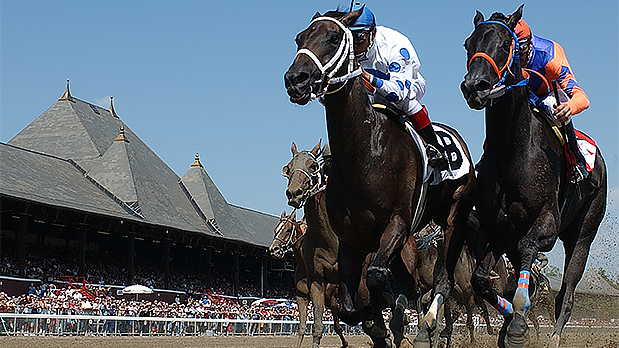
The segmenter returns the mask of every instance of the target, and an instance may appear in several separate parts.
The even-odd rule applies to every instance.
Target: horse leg
[[[454,274],[456,266],[460,258],[467,231],[467,224],[472,206],[469,200],[461,197],[464,193],[465,186],[461,186],[453,196],[457,201],[452,205],[444,227],[444,244],[437,247],[438,255],[434,268],[434,299],[426,315],[424,316],[423,321],[427,323],[427,327],[431,330],[435,329],[437,322],[437,314],[446,299],[450,295],[455,283]]]
[[[433,342],[433,347],[439,347],[440,339],[447,339],[446,347],[450,347],[452,334],[453,334],[453,327],[455,322],[459,316],[459,312],[457,303],[452,297],[445,303],[439,317],[445,317],[445,328],[442,330],[436,330],[435,336],[435,340]]]
[[[475,295],[475,301],[476,305],[479,309],[484,319],[486,324],[487,332],[490,335],[494,335],[494,331],[491,325],[488,309],[485,302],[479,296]]]
[[[467,322],[466,324],[469,331],[470,337],[470,343],[473,344],[475,343],[475,326],[473,321],[473,317],[475,305],[472,296],[471,297],[466,305],[465,304],[467,318]]]
[[[327,284],[327,288],[325,297],[325,301],[329,309],[331,310],[333,318],[335,332],[337,333],[341,341],[342,345],[341,347],[344,348],[348,347],[348,343],[343,333],[343,329],[339,320],[339,311],[337,299],[336,297],[337,287],[335,284]]]
[[[407,239],[406,224],[400,215],[396,214],[392,217],[381,237],[378,250],[374,253],[367,271],[367,277],[366,284],[371,293],[382,293],[386,286],[391,273],[388,267],[393,258],[396,254],[396,250],[403,247]]]
[[[391,276],[391,272],[388,267],[395,255],[397,255],[396,251],[404,246],[407,236],[406,225],[403,219],[400,215],[396,214],[392,216],[381,237],[378,250],[374,253],[367,271],[367,278],[366,283],[369,290],[373,309],[374,326],[372,330],[372,339],[376,347],[389,345],[388,338],[388,333],[382,317],[382,310],[388,306],[393,306],[393,295],[388,287],[388,281]]]
[[[492,285],[489,272],[492,267],[496,262],[495,254],[493,251],[485,250],[480,253],[478,253],[476,266],[471,279],[471,284],[475,292],[488,303],[496,308],[504,318],[504,322],[499,334],[498,343],[499,347],[504,348],[505,346],[504,340],[507,328],[513,317],[513,309],[512,305],[509,301],[497,294]]]
[[[347,324],[351,326],[356,326],[359,322],[370,319],[371,315],[366,315],[365,312],[361,313],[356,310],[355,305],[355,299],[360,283],[364,266],[364,254],[363,258],[357,253],[352,252],[349,246],[344,242],[340,240],[338,251],[338,263],[340,284],[338,294],[339,314],[341,319]]]
[[[323,317],[325,305],[325,286],[321,283],[316,281],[312,281],[310,285],[310,297],[313,303],[314,322],[313,327],[313,348],[318,348],[324,331]]]
[[[299,320],[298,339],[297,344],[297,348],[301,348],[302,343],[306,329],[307,322],[308,308],[308,304],[309,300],[307,297],[297,296],[296,298],[298,306]]]
[[[539,341],[540,335],[540,327],[537,313],[537,309],[532,309],[534,310],[530,310],[530,314],[528,317],[531,321],[533,324],[534,328],[536,332],[536,337]]]
[[[561,288],[555,300],[555,315],[556,321],[552,338],[552,341],[555,347],[559,346],[560,337],[565,326],[571,315],[573,307],[575,289],[583,274],[585,266],[589,253],[591,244],[604,214],[595,215],[593,206],[588,210],[584,219],[575,219],[565,235],[572,236],[577,236],[571,240],[567,239],[563,241],[565,256],[564,276],[563,275]]]
[[[394,337],[394,343],[396,347],[400,347],[401,343],[404,338],[404,327],[405,315],[404,311],[408,305],[408,300],[404,294],[400,294],[397,299],[393,310],[393,314],[389,325]]]

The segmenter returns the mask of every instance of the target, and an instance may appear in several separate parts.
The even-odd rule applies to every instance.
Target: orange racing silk
[[[535,73],[529,73],[529,87],[533,90],[535,94],[542,98],[554,91],[549,81],[556,79],[561,88],[571,99],[567,102],[573,115],[576,115],[589,107],[589,100],[586,94],[578,84],[569,64],[563,49],[558,43],[533,35],[532,40],[532,56],[526,68],[533,70]]]

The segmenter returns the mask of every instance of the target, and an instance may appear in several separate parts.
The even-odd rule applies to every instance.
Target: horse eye
[[[338,33],[338,32],[333,31],[329,33],[327,41],[328,41],[328,43],[336,45],[340,42],[340,37]]]
[[[502,46],[502,47],[505,51],[509,51],[510,48],[512,43],[511,41],[505,41]]]
[[[308,168],[309,170],[312,174],[318,171],[319,167],[318,163],[315,161],[308,160],[308,162],[311,162],[308,164]]]
[[[284,177],[288,177],[290,172],[290,170],[288,166],[284,166],[282,169],[282,174]]]

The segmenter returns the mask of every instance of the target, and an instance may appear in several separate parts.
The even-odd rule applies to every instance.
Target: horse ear
[[[481,12],[477,10],[476,13],[475,18],[474,16],[474,21],[473,21],[475,26],[477,26],[479,23],[484,21],[484,17],[482,13]]]
[[[312,21],[317,18],[322,16],[321,15],[319,12],[315,12],[317,13],[313,16]]]
[[[291,148],[291,149],[293,156],[296,155],[297,155],[298,151],[295,143],[293,141]]]
[[[347,13],[338,20],[347,27],[348,27],[355,23],[355,22],[361,14],[365,7],[365,5],[363,5],[359,10]]]
[[[514,30],[518,22],[522,17],[522,15],[524,4],[522,4],[513,14],[508,17],[507,25],[513,30]]]
[[[320,151],[321,147],[321,143],[322,139],[319,140],[319,141],[311,151],[312,154],[317,158]]]

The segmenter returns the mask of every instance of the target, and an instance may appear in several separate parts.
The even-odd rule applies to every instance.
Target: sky
[[[276,215],[289,208],[284,194],[287,182],[280,170],[291,158],[290,143],[295,142],[299,149],[310,149],[320,140],[327,141],[324,108],[316,101],[302,107],[291,103],[284,88],[283,76],[296,53],[295,35],[306,28],[315,13],[348,6],[350,2],[293,0],[279,1],[183,1],[163,2],[141,1],[19,1],[3,0],[0,4],[0,142],[7,142],[60,98],[69,78],[72,96],[108,108],[111,95],[118,115],[158,156],[181,177],[187,171],[197,152],[205,168],[229,203]],[[523,16],[535,34],[555,40],[563,46],[579,84],[591,100],[590,108],[574,118],[575,127],[595,138],[607,163],[610,188],[619,187],[619,46],[618,1],[612,0],[596,1],[545,0],[526,3]],[[474,28],[472,23],[476,9],[488,17],[494,12],[513,13],[523,1],[374,1],[364,2],[375,13],[378,23],[398,30],[410,38],[422,63],[421,72],[427,81],[427,91],[421,102],[427,106],[431,119],[455,127],[468,143],[474,162],[481,157],[484,135],[484,112],[469,109],[458,87],[466,72],[466,54],[462,44]]]

